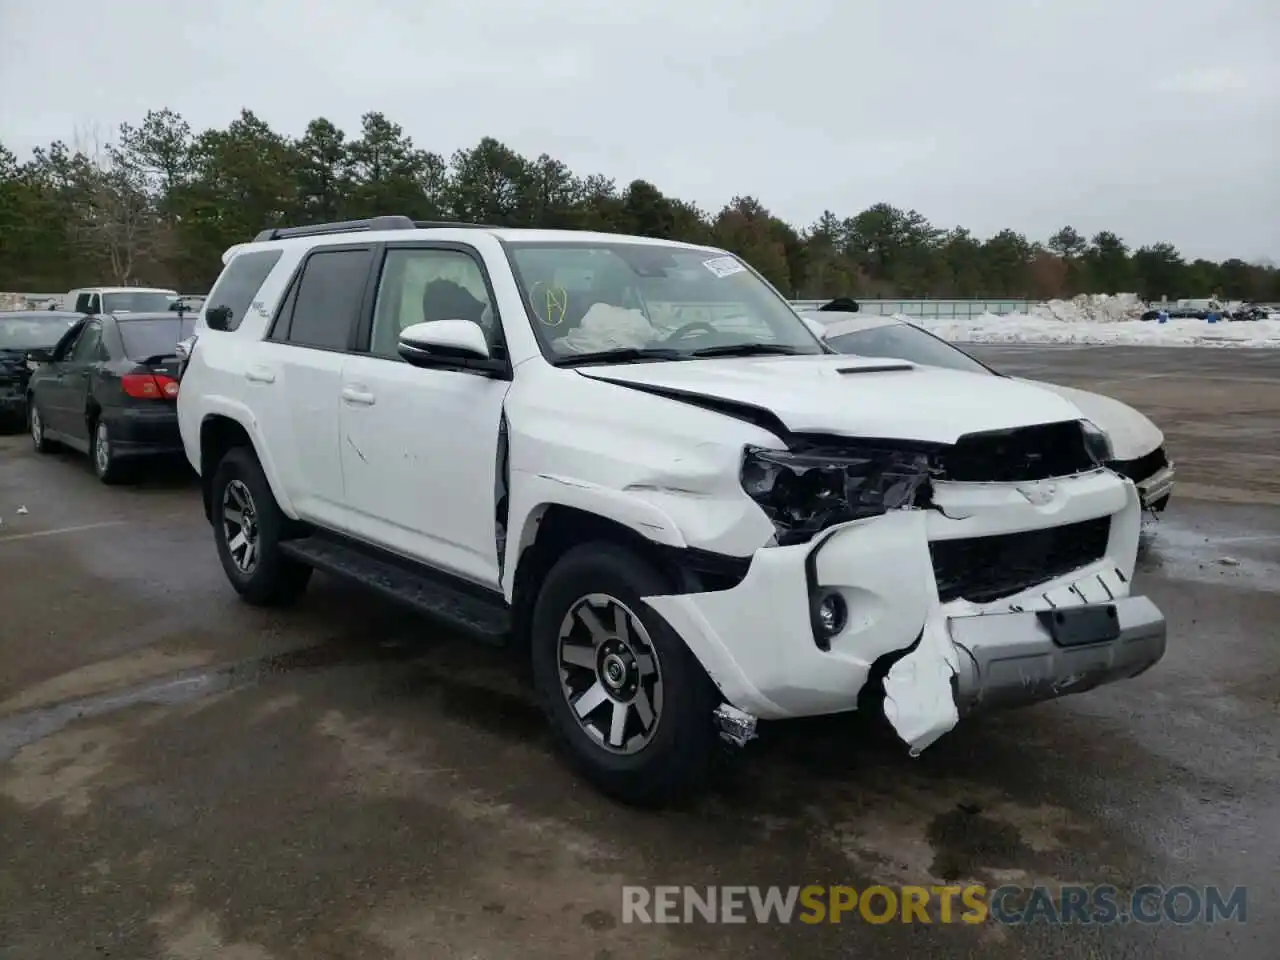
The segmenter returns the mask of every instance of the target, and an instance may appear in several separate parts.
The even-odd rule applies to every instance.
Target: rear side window
[[[223,329],[230,331],[236,330],[268,275],[282,256],[282,250],[266,250],[239,254],[226,266],[206,301],[206,313],[220,307],[229,311],[229,317]]]
[[[348,349],[360,312],[372,256],[371,249],[322,250],[312,253],[303,268],[284,340],[296,345],[335,350]]]
[[[126,355],[129,359],[144,360],[153,357],[176,356],[176,343],[192,334],[195,322],[194,317],[175,317],[171,319],[122,320],[117,323]]]

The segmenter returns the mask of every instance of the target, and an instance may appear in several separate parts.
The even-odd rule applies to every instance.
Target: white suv
[[[230,582],[251,603],[285,602],[302,593],[313,567],[357,579],[480,638],[513,646],[531,664],[533,681],[563,750],[599,788],[633,803],[661,803],[697,783],[719,739],[742,745],[754,736],[755,722],[876,707],[916,754],[975,709],[1040,701],[1142,673],[1164,655],[1165,620],[1149,599],[1129,595],[1141,519],[1135,485],[1107,468],[1109,442],[1067,399],[1023,382],[830,353],[769,283],[726,251],[646,238],[379,219],[268,231],[230,250],[188,347],[178,408],[186,453],[199,474],[218,552]]]

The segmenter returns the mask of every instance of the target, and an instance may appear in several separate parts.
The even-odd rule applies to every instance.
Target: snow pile
[[[1257,321],[1212,323],[1197,319],[1171,319],[1164,323],[1131,319],[1089,319],[1065,320],[1043,315],[1012,314],[999,316],[987,313],[976,317],[955,319],[899,318],[912,322],[949,341],[964,343],[1011,343],[1280,348],[1280,317]]]
[[[1032,308],[1034,315],[1046,317],[1057,321],[1074,323],[1082,321],[1107,323],[1137,320],[1149,308],[1135,293],[1112,294],[1081,294],[1068,301],[1055,299]]]

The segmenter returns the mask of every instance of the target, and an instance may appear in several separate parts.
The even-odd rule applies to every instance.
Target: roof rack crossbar
[[[254,238],[254,242],[260,242],[302,237],[316,236],[355,232],[367,232],[435,228],[460,228],[493,229],[490,225],[453,221],[415,221],[405,215],[389,215],[370,218],[290,227],[281,227],[265,229]]]
[[[424,229],[429,228],[434,228],[438,229],[443,228],[500,229],[494,225],[467,222],[457,221],[436,221],[424,220],[422,221],[414,221],[415,227]]]

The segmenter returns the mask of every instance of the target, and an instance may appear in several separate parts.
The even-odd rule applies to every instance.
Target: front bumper
[[[962,716],[989,709],[1022,706],[1092,689],[1101,685],[1141,674],[1163,657],[1166,643],[1166,623],[1161,613],[1148,598],[1132,596],[1113,602],[1119,629],[1113,640],[1098,636],[1067,645],[1054,640],[1040,613],[1010,613],[952,619],[950,636],[961,655],[955,686],[958,713]]]
[[[1149,600],[1129,596],[1142,513],[1135,485],[1108,470],[1033,485],[955,484],[934,491],[938,510],[904,510],[831,528],[808,544],[758,549],[743,581],[732,590],[645,598],[685,640],[731,705],[762,719],[779,719],[856,710],[862,690],[874,676],[884,676],[885,715],[917,753],[952,727],[962,715],[981,709],[1054,698],[1138,674],[1162,658],[1165,644],[1164,620]],[[999,535],[1065,525],[1110,515],[1110,534],[1102,556],[1067,573],[991,602],[941,601],[929,544],[942,540]],[[1100,636],[1060,649],[1036,616],[1039,611],[1114,604],[1121,628],[1116,638]],[[811,614],[818,599],[833,592],[842,597],[847,613],[843,627],[830,638],[818,638]]]

